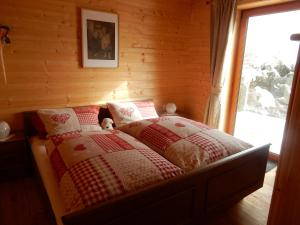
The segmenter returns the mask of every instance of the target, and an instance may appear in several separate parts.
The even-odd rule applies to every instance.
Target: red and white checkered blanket
[[[209,127],[199,122],[176,116],[165,116],[155,119],[150,119],[138,121],[119,127],[122,131],[129,134],[142,142],[176,165],[185,170],[189,170],[203,166],[227,156],[252,147],[251,145],[218,130],[209,128]]]
[[[85,133],[74,132],[52,137],[46,142],[47,151],[52,165],[57,175],[58,182],[62,197],[66,208],[66,212],[72,212],[95,204],[100,203],[121,195],[141,188],[176,176],[182,174],[182,170],[165,159],[154,151],[132,137],[120,131],[101,131]]]

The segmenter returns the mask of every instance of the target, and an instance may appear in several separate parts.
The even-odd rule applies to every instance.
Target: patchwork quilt
[[[66,214],[98,203],[106,201],[121,195],[141,188],[176,176],[182,174],[182,170],[168,161],[151,149],[134,138],[120,131],[101,131],[97,132],[72,132],[50,137],[46,142],[47,151],[52,165],[56,173],[59,186],[66,208]]]
[[[253,146],[232,136],[215,129],[210,128],[204,124],[178,116],[165,116],[159,118],[136,121],[118,128],[122,131],[136,138],[160,154],[173,163],[186,171],[201,167],[230,155],[249,148]]]

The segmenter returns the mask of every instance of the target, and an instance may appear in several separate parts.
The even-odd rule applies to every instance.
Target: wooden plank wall
[[[268,225],[282,225],[280,224],[298,225],[300,220],[299,214],[300,202],[300,177],[299,173],[300,167],[300,141],[299,143],[300,135],[300,45],[299,47],[297,61],[292,89],[290,99],[285,128],[277,173],[273,193],[269,217]],[[298,41],[300,44],[300,38]]]
[[[7,120],[15,130],[22,129],[22,117],[20,112],[39,108],[81,105],[100,103],[112,100],[145,99],[153,98],[159,111],[164,102],[175,102],[184,114],[201,120],[203,116],[203,106],[207,101],[209,82],[209,13],[210,7],[205,0],[174,0],[170,1],[160,0],[105,0],[10,0],[1,2],[0,24],[11,26],[10,38],[12,43],[4,47],[3,52],[8,84],[4,84],[3,69],[0,69],[0,120]],[[119,14],[119,67],[115,69],[93,69],[82,68],[81,55],[81,41],[80,12],[81,8],[112,12]]]
[[[192,64],[187,63],[191,66],[192,73],[189,77],[188,86],[188,90],[189,90],[187,103],[185,107],[187,111],[191,118],[201,121],[203,120],[204,114],[208,103],[208,99],[210,94],[210,49],[210,5],[205,4],[205,1],[193,0],[192,2],[191,25],[191,38],[188,44],[191,57]]]

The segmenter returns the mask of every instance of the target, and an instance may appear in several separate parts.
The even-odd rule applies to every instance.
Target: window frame
[[[229,98],[228,103],[229,105],[227,111],[227,117],[225,120],[225,131],[233,135],[234,130],[236,117],[238,100],[242,69],[244,56],[247,32],[247,27],[249,18],[253,16],[258,16],[271,14],[284,12],[298,10],[300,9],[300,1],[296,1],[292,2],[262,7],[244,10],[241,11],[241,15],[239,19],[239,27],[237,31],[236,43],[233,58],[233,70],[232,74],[230,87],[229,92]]]

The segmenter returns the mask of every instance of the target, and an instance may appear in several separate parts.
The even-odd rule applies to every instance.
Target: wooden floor
[[[55,225],[51,212],[35,178],[32,177],[4,183],[0,183],[0,225]],[[266,224],[271,198],[272,191],[275,177],[276,169],[274,169],[266,174],[264,187],[245,198],[237,204],[225,212],[217,215],[209,221],[208,225],[264,225]]]
[[[0,225],[54,225],[56,224],[49,208],[43,192],[42,193],[38,181],[34,177],[31,177],[9,182],[0,183]]]

